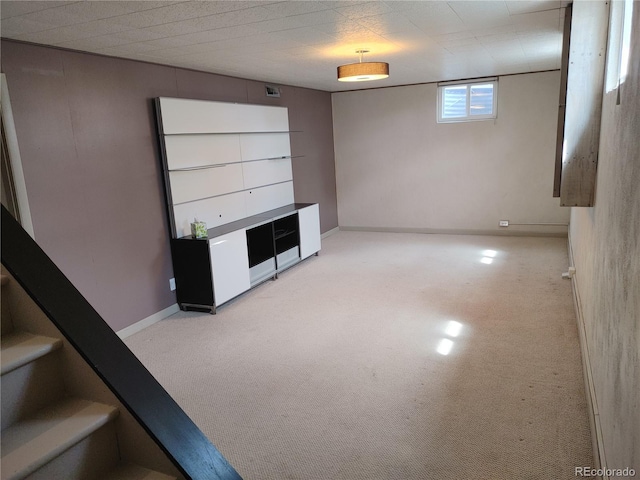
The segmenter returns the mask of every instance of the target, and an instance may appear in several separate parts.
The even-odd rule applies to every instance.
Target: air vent
[[[279,87],[272,86],[268,85],[265,85],[266,96],[269,97],[279,97],[281,96],[281,92]]]

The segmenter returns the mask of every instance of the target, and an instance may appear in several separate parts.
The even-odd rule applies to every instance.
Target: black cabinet
[[[251,268],[256,266],[275,257],[273,237],[274,237],[272,221],[271,222],[249,229],[246,232],[248,250],[249,266]]]
[[[281,270],[296,263],[300,260],[300,240],[298,214],[295,214],[276,219],[273,223],[274,229],[274,236],[276,256],[276,261],[277,269]]]

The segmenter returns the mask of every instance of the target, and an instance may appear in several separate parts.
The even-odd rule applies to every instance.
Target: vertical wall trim
[[[13,115],[9,96],[8,87],[5,74],[3,72],[0,76],[1,89],[0,100],[0,108],[4,123],[9,160],[12,170],[18,205],[20,216],[20,222],[24,230],[35,240],[34,229],[27,194],[25,178],[20,153]]]
[[[607,466],[599,413],[592,373],[589,351],[584,320],[582,312],[579,287],[576,274],[571,279],[574,306],[576,315],[585,386],[585,391],[591,434],[592,445],[594,461],[596,469],[601,469],[605,472],[602,477],[597,477],[603,480],[609,480],[609,476],[606,474]],[[568,240],[569,260],[570,266],[575,268],[572,244],[571,239],[571,232],[569,232]]]
[[[595,190],[604,85],[605,62],[609,23],[609,2],[593,2],[586,0],[576,0],[572,6],[565,114],[565,118],[560,186],[560,206],[594,206]]]
[[[562,160],[564,137],[565,117],[567,90],[567,78],[569,63],[570,37],[571,29],[572,6],[570,3],[565,10],[565,17],[563,31],[563,41],[561,61],[561,79],[559,99],[558,120],[556,146],[556,153],[553,192],[553,197],[560,197],[560,191],[562,168]]]

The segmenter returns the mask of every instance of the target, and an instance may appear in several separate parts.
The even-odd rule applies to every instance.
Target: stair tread
[[[176,477],[155,471],[133,464],[126,464],[120,466],[114,470],[99,478],[99,480],[176,480]]]
[[[59,348],[62,344],[61,339],[32,334],[27,332],[12,332],[14,333],[2,336],[1,345],[1,374],[3,375],[45,355],[50,352]]]
[[[10,277],[7,275],[0,275],[0,284],[3,286],[8,284],[10,280]]]
[[[2,432],[2,479],[21,478],[36,470],[64,451],[77,443],[117,416],[117,409],[111,406],[76,398],[68,398],[37,412],[31,417],[17,423]]]

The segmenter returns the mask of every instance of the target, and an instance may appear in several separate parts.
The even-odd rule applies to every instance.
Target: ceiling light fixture
[[[359,63],[348,64],[337,67],[337,71],[338,81],[347,82],[367,81],[383,79],[389,77],[389,67],[388,63],[380,62],[362,62],[363,53],[369,53],[369,51],[367,50],[362,49],[355,52],[360,55],[360,59]]]

